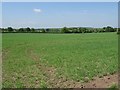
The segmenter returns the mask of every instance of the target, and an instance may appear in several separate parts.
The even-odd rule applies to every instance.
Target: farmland
[[[58,87],[62,86],[63,83],[59,83],[57,82],[70,81],[84,83],[93,80],[94,77],[102,77],[110,74],[111,75],[116,73],[118,69],[118,37],[116,33],[102,33],[70,34],[54,34],[24,33],[4,33],[3,35],[2,42],[3,58],[2,56],[3,62],[2,60],[3,66],[2,65],[3,71],[3,87],[7,88],[12,87],[18,87],[16,88],[23,87]]]

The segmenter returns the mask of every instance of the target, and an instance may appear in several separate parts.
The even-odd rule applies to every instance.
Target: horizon
[[[34,28],[34,29],[60,29],[65,27],[45,27],[45,28],[39,27],[39,28]],[[104,27],[67,27],[65,26],[66,28],[104,28],[104,27],[108,27],[108,26],[104,26]],[[29,28],[32,29],[33,27],[20,27],[20,28],[13,28],[12,26],[11,28],[13,28],[13,29],[20,29],[20,28],[23,28],[24,29],[24,28]],[[1,28],[7,29],[8,27],[0,27]],[[118,27],[112,27],[112,26],[109,26],[109,27],[112,27],[112,28],[118,28]],[[10,26],[9,26],[10,27]]]
[[[117,2],[36,2],[4,2],[3,1],[2,6],[3,23],[2,26],[4,28],[10,27],[17,28],[23,28],[27,27],[34,28],[54,28],[71,27],[87,27],[100,28],[108,26],[111,26],[115,28],[118,27],[118,6]]]

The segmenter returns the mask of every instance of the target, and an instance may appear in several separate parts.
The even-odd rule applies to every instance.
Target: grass
[[[108,89],[109,90],[119,90],[118,85],[117,86],[114,82]]]
[[[118,50],[118,37],[116,33],[105,33],[77,34],[45,34],[21,33],[11,34],[13,33],[9,33],[7,34],[3,34],[3,44],[2,42],[3,48],[3,87],[35,87],[36,84],[32,84],[35,82],[36,78],[45,83],[41,85],[45,87],[46,87],[46,84],[44,80],[45,77],[42,71],[38,69],[36,65],[36,61],[35,61],[31,58],[29,53],[32,51],[33,52],[39,57],[38,59],[40,62],[48,67],[52,66],[57,69],[56,75],[59,77],[64,76],[68,78],[68,79],[72,79],[76,81],[81,81],[81,82],[90,80],[91,79],[96,76],[107,75],[107,72],[108,73],[112,74],[116,72],[118,67],[118,54],[117,56]],[[34,76],[30,76],[33,72]],[[38,84],[38,87],[41,87],[40,84]]]

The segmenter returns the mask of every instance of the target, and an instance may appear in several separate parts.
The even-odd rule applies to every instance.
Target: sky
[[[41,28],[50,28],[55,27],[53,28],[66,27],[101,27],[108,26],[117,27],[118,25],[118,3],[116,2],[3,2],[2,5],[2,27],[9,27],[18,28],[22,27]]]

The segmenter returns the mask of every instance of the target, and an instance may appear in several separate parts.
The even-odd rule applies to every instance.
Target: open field
[[[56,87],[74,87],[72,83],[77,84],[81,83],[85,83],[89,81],[94,80],[94,77],[98,77],[100,78],[104,76],[111,75],[116,73],[118,69],[118,37],[116,33],[102,33],[80,34],[49,34],[19,33],[5,33],[7,34],[3,34],[3,62],[2,60],[3,66],[3,87]]]

